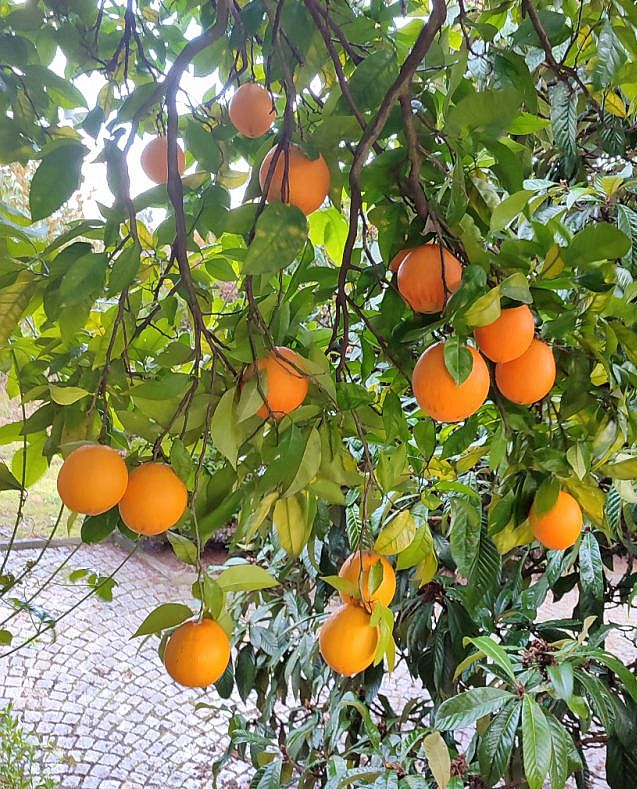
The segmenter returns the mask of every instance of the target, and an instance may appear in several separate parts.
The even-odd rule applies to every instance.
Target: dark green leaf
[[[541,789],[548,774],[552,755],[551,732],[547,719],[542,709],[531,695],[525,695],[522,701],[522,732],[523,756],[525,775],[530,789]]]
[[[482,772],[490,783],[495,784],[503,775],[508,766],[514,743],[521,712],[521,703],[517,700],[509,703],[493,718],[487,730],[481,739],[478,751],[479,759]]]
[[[514,695],[506,690],[490,687],[481,687],[466,691],[443,702],[436,713],[436,727],[445,730],[464,728],[485,715],[496,712],[507,702],[514,699]]]

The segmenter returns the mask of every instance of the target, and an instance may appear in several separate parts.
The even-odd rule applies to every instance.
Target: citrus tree
[[[540,787],[589,786],[588,744],[607,746],[606,779],[612,789],[634,789],[637,778],[637,682],[634,668],[606,649],[619,606],[633,605],[636,577],[637,187],[637,13],[632,0],[474,0],[214,0],[208,3],[92,0],[0,1],[0,163],[37,164],[30,185],[28,214],[0,204],[0,361],[10,394],[22,402],[24,419],[0,428],[1,441],[21,443],[10,466],[0,467],[2,487],[21,491],[16,530],[27,491],[58,453],[65,459],[57,486],[86,543],[98,542],[117,529],[132,537],[166,532],[177,556],[194,568],[193,598],[161,606],[141,622],[137,636],[160,636],[159,653],[176,682],[210,689],[204,704],[232,706],[228,758],[237,753],[253,762],[255,787]],[[65,205],[81,187],[88,163],[99,164],[111,198],[45,241],[30,229]],[[5,655],[19,647],[10,618],[31,604],[19,592],[29,568],[8,574],[4,557],[1,589],[16,611],[0,626]],[[204,568],[201,550],[216,531],[232,525],[231,557],[224,568]],[[383,678],[396,667],[419,681],[398,707],[382,690]],[[571,617],[550,617],[550,602],[571,592],[575,601]],[[116,579],[92,574],[88,589],[108,597]],[[234,689],[258,714],[230,703]],[[139,189],[140,166],[156,187]],[[55,625],[45,619],[33,637]]]

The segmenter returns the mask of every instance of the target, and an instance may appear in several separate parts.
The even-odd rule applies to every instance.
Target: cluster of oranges
[[[459,385],[446,368],[444,341],[427,348],[416,363],[411,384],[421,410],[438,422],[455,422],[468,418],[486,401],[492,381],[485,357],[494,363],[495,386],[505,398],[518,405],[531,405],[547,395],[555,382],[556,368],[551,347],[535,337],[534,317],[527,305],[503,309],[498,319],[473,331],[478,349],[468,346],[473,368]],[[96,516],[117,505],[123,522],[130,530],[146,536],[162,533],[177,523],[187,507],[188,489],[167,464],[147,461],[129,473],[121,456],[113,448],[86,444],[67,456],[58,476],[58,490],[65,505],[75,512]],[[346,560],[338,574],[350,584],[341,593],[342,605],[330,615],[320,630],[319,647],[325,662],[337,673],[351,677],[373,664],[379,641],[379,627],[371,624],[375,604],[390,605],[396,591],[396,576],[388,559],[370,551],[356,551]],[[400,250],[389,263],[401,295],[414,312],[429,314],[441,313],[448,299],[462,284],[462,266],[455,256],[437,244],[425,244],[416,248]],[[330,171],[322,155],[311,160],[297,145],[273,146],[260,165],[259,182],[268,202],[280,201],[297,206],[306,216],[321,206],[330,189]],[[230,642],[218,622],[205,618],[182,624],[173,631],[165,646],[164,661],[169,675],[184,686],[207,687],[224,673],[230,659]],[[260,376],[264,401],[257,413],[262,418],[281,418],[303,404],[309,390],[302,357],[288,347],[276,347],[246,371],[243,383],[255,375]],[[528,517],[538,540],[551,549],[563,549],[575,543],[582,528],[582,511],[573,497],[561,490],[554,504],[544,513],[532,507]],[[276,116],[272,97],[263,86],[247,82],[234,93],[228,109],[229,117],[238,132],[249,138],[259,138],[271,128]],[[144,147],[140,165],[152,181],[166,184],[168,177],[166,136],[160,136]],[[185,171],[185,153],[178,145],[178,173]],[[371,576],[381,580],[372,588]]]
[[[266,154],[259,171],[259,182],[268,203],[280,201],[297,206],[306,216],[318,209],[329,193],[331,182],[329,169],[323,155],[311,160],[297,145],[290,144],[283,147],[275,146]],[[245,83],[238,88],[229,103],[228,112],[230,120],[239,133],[249,138],[258,138],[270,129],[276,118],[276,114],[271,94],[262,86],[255,83]],[[143,170],[152,181],[159,184],[166,184],[168,179],[167,137],[161,136],[152,140],[143,150],[140,162]],[[185,169],[185,155],[183,149],[178,145],[178,169],[181,176]]]
[[[371,616],[374,606],[379,603],[385,606],[389,606],[394,596],[396,588],[396,578],[392,566],[385,557],[371,551],[357,551],[348,557],[339,571],[339,576],[349,582],[350,588],[355,589],[355,594],[341,592],[342,605],[330,615],[320,629],[319,640],[320,651],[327,664],[336,672],[345,676],[352,676],[361,672],[373,663],[379,641],[379,627],[370,624]],[[372,588],[371,576],[373,568],[380,563],[382,570],[382,576],[376,588]]]
[[[474,330],[474,337],[479,350],[466,346],[472,357],[472,370],[462,383],[458,384],[448,370],[445,361],[444,342],[439,342],[426,349],[419,358],[412,375],[412,389],[422,411],[438,422],[456,422],[468,418],[486,401],[491,385],[490,372],[484,357],[494,363],[495,386],[510,401],[519,405],[530,405],[544,398],[553,387],[556,375],[556,366],[551,346],[535,337],[535,325],[532,313],[527,305],[502,309],[498,319]],[[449,251],[436,244],[427,244],[411,249],[402,249],[390,261],[389,267],[397,276],[398,291],[415,312],[433,314],[443,310],[449,296],[461,286],[462,265]],[[574,544],[581,530],[583,519],[580,507],[570,494],[561,490],[555,503],[546,513],[538,514],[533,507],[529,516],[536,538],[548,548],[563,549]]]
[[[66,506],[74,512],[92,516],[100,515],[117,505],[122,520],[129,529],[141,535],[154,535],[164,532],[177,523],[185,511],[188,500],[188,493],[185,485],[168,465],[156,462],[146,462],[129,473],[126,464],[118,452],[105,445],[88,444],[75,449],[65,460],[58,474],[57,484],[59,495]],[[227,636],[218,623],[208,619],[183,623],[170,636],[164,652],[164,660],[168,673],[178,682],[189,687],[205,687],[218,679],[224,672],[230,658],[230,644]]]

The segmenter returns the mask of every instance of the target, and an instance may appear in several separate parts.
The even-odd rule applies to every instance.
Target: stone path
[[[157,557],[132,557],[118,574],[112,604],[91,597],[56,627],[56,640],[46,637],[0,661],[0,707],[10,700],[26,724],[44,741],[51,741],[50,773],[60,778],[61,789],[198,789],[211,786],[211,765],[225,749],[229,707],[214,693],[180,688],[168,678],[156,653],[156,640],[129,639],[147,613],[163,601],[188,602],[191,577],[168,551]],[[80,546],[66,569],[89,568],[106,575],[117,567],[127,553],[117,545]],[[82,583],[68,584],[68,572],[61,572],[52,586],[33,602],[55,615],[66,610],[87,591]],[[225,789],[247,788],[252,769],[237,759],[225,767],[217,784]],[[71,547],[49,549],[34,574],[41,582],[70,554]],[[405,698],[413,685],[409,677],[395,673],[388,686],[388,695]],[[569,616],[574,602],[567,597],[561,603],[544,606],[542,619]],[[627,640],[615,637],[608,646],[627,662],[635,657]],[[602,751],[594,753],[595,789],[605,789]],[[17,570],[39,553],[30,550],[12,554],[10,569]],[[14,629],[18,621],[24,633],[32,632],[33,625],[23,614],[10,623]],[[194,710],[199,700],[214,705],[214,709]],[[625,609],[612,618],[628,624]],[[0,620],[5,618],[7,608],[0,607]],[[212,561],[223,561],[222,555]]]
[[[60,778],[61,789],[195,789],[210,786],[211,764],[221,753],[226,739],[228,714],[215,693],[179,688],[166,674],[155,651],[156,640],[129,639],[146,614],[163,601],[188,601],[188,588],[174,582],[135,557],[122,568],[111,604],[91,597],[58,625],[56,641],[46,637],[0,661],[0,707],[10,699],[26,723],[42,738],[53,742],[50,773]],[[68,568],[93,568],[106,575],[120,563],[126,552],[114,545],[80,548]],[[62,576],[59,583],[34,601],[54,615],[65,610],[86,591],[81,584],[68,585]],[[233,789],[245,786],[251,768],[238,761],[226,769],[219,785]],[[49,550],[36,573],[43,579],[69,552],[68,547]],[[37,552],[22,551],[13,557],[19,564],[34,557]],[[219,709],[195,712],[196,701],[204,700]]]

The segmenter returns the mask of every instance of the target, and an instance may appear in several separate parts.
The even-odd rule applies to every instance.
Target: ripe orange
[[[512,402],[523,405],[529,405],[540,400],[549,393],[555,381],[556,373],[555,361],[551,347],[538,339],[533,339],[528,349],[519,357],[510,361],[496,364],[495,371],[496,384],[501,393]]]
[[[394,273],[397,273],[400,266],[403,261],[408,254],[413,251],[413,248],[403,248],[396,253],[392,258],[388,266],[389,270]]]
[[[462,275],[462,266],[456,257],[436,244],[425,244],[412,250],[405,256],[398,269],[397,283],[399,291],[405,300],[415,312],[429,314],[437,313],[442,311],[449,295],[460,287]],[[444,260],[444,282],[442,277],[443,268],[442,260]]]
[[[266,402],[262,405],[257,413],[264,419],[270,416],[270,411],[278,419],[291,412],[303,403],[308,392],[309,386],[307,377],[299,372],[304,366],[302,357],[290,348],[280,346],[272,349],[268,356],[258,360],[256,365],[260,375],[262,387],[266,397]]]
[[[232,123],[239,133],[251,138],[256,138],[265,134],[272,125],[276,116],[273,106],[272,98],[267,90],[262,86],[256,83],[246,83],[240,86],[232,98],[229,105],[229,116]]]
[[[489,371],[483,358],[474,348],[467,346],[473,358],[473,368],[467,379],[459,387],[448,371],[444,361],[444,343],[440,342],[426,349],[415,366],[412,377],[412,388],[417,401],[422,410],[436,421],[443,422],[455,422],[465,419],[475,412],[486,400],[490,384]]]
[[[159,136],[146,145],[142,152],[140,162],[142,168],[148,178],[158,184],[166,184],[168,180],[168,146],[167,137],[163,136]],[[177,149],[179,174],[182,175],[185,169],[185,153],[178,144]]]
[[[187,505],[188,494],[185,486],[169,465],[149,461],[130,472],[128,486],[119,506],[121,518],[129,529],[143,535],[155,535],[166,531],[180,519]]]
[[[508,362],[521,356],[529,347],[533,339],[535,326],[533,316],[527,304],[517,307],[502,310],[499,317],[493,322],[485,326],[479,327],[474,330],[474,335],[480,351],[491,360],[495,362]]]
[[[75,449],[65,460],[58,474],[57,487],[60,497],[65,505],[71,510],[82,514],[94,516],[107,511],[116,505],[124,495],[128,484],[128,473],[126,465],[121,456],[111,447],[97,444],[88,444]]]
[[[386,558],[372,551],[356,551],[347,558],[339,570],[339,576],[354,583],[358,591],[357,596],[351,596],[341,591],[341,598],[345,603],[356,604],[362,600],[363,604],[367,607],[373,602],[378,601],[386,606],[390,604],[394,596],[396,588],[396,578],[393,568]],[[371,568],[379,562],[382,564],[383,570],[382,580],[378,588],[370,595],[369,588],[369,579]]]
[[[297,206],[304,214],[308,215],[321,206],[330,190],[330,174],[329,169],[322,155],[312,161],[297,145],[290,145],[288,149],[287,184],[283,185],[286,166],[286,151],[281,149],[276,163],[267,193],[268,203],[280,201]],[[276,146],[268,152],[264,159],[259,172],[259,183],[263,191],[270,167],[276,150]]]
[[[568,492],[560,491],[556,502],[548,512],[538,515],[533,505],[528,516],[536,539],[548,548],[556,550],[563,550],[573,545],[576,541],[581,531],[583,523],[582,512],[578,503]]]
[[[189,687],[206,687],[216,681],[224,672],[230,659],[230,642],[225,632],[216,621],[204,618],[201,622],[189,621],[179,626],[168,639],[163,656],[165,666],[170,676],[179,684]]]
[[[370,615],[364,608],[345,604],[333,612],[320,629],[319,642],[320,651],[327,664],[336,672],[345,676],[355,676],[373,663],[379,637],[378,627],[370,627]]]

